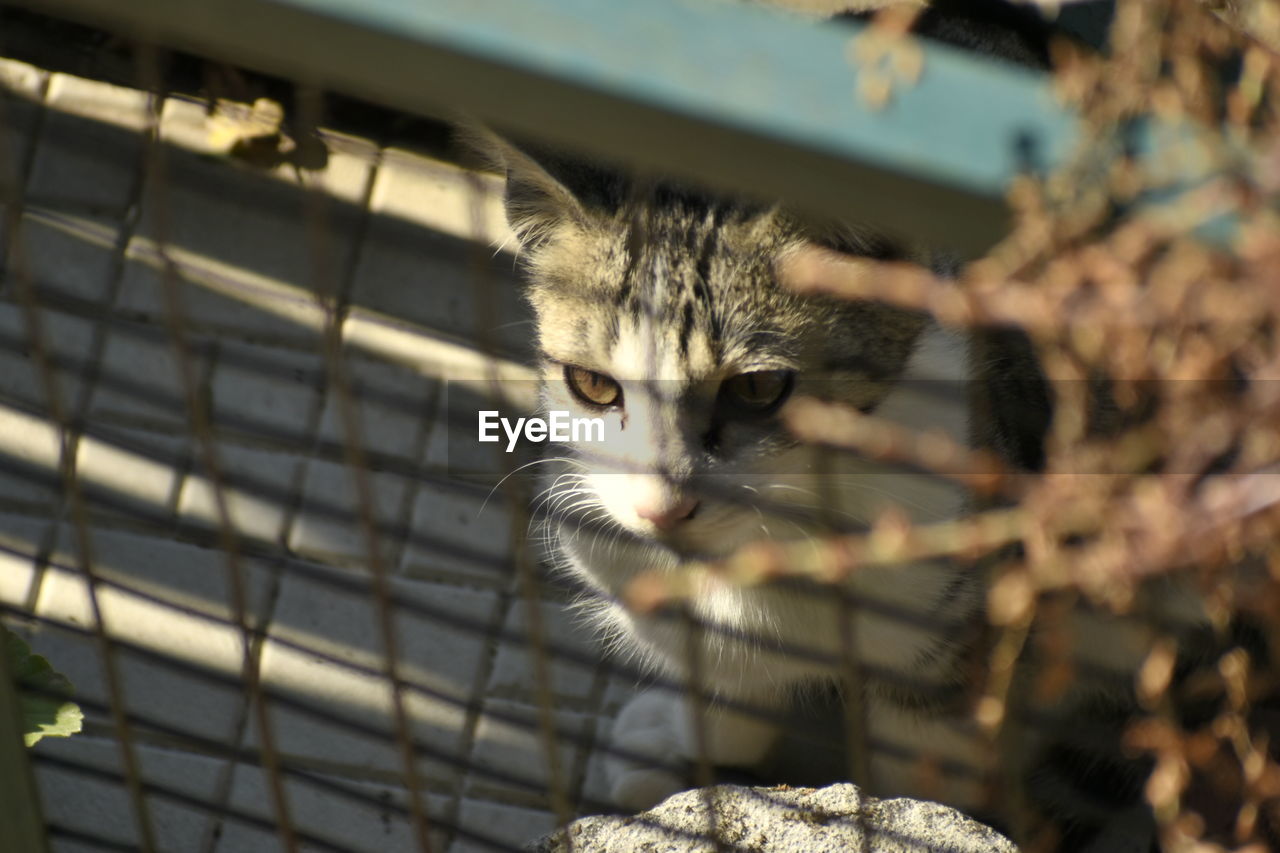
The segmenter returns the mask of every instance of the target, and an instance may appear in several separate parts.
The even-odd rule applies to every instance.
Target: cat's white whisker
[[[563,462],[573,464],[580,464],[575,460],[569,457],[551,457],[531,461],[519,466],[506,474],[490,489],[477,512],[477,518],[483,512],[493,494],[514,475],[537,465],[558,462]]]

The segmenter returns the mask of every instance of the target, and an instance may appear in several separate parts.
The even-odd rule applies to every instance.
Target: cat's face
[[[794,515],[769,511],[775,505],[825,506],[823,458],[812,449],[798,445],[784,429],[779,413],[790,397],[808,393],[874,410],[901,371],[923,322],[918,315],[881,306],[802,297],[780,286],[775,271],[778,260],[810,243],[802,228],[779,210],[708,197],[664,185],[640,187],[597,172],[579,187],[527,160],[509,171],[508,212],[523,244],[543,361],[545,408],[604,420],[604,440],[571,444],[572,460],[554,482],[548,504],[600,526],[664,545],[683,555],[723,555],[752,538],[788,536],[801,528]]]

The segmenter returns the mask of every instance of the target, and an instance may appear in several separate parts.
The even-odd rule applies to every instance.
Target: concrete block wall
[[[32,751],[55,850],[131,848],[142,843],[117,721],[128,718],[128,753],[144,788],[145,820],[159,850],[237,853],[283,849],[272,791],[280,787],[303,849],[376,851],[417,849],[396,705],[417,751],[411,759],[436,852],[515,848],[552,827],[547,750],[527,634],[530,608],[539,607],[550,638],[582,655],[553,662],[550,688],[561,782],[571,803],[598,797],[595,744],[624,694],[597,663],[592,644],[565,613],[558,588],[544,584],[540,601],[526,601],[511,566],[524,559],[525,510],[443,476],[435,439],[446,377],[480,373],[491,360],[476,341],[492,339],[503,375],[528,376],[529,330],[494,182],[384,142],[327,134],[328,165],[320,172],[247,166],[221,154],[205,105],[173,98],[155,104],[146,94],[4,61],[0,67],[0,184],[20,192],[4,195],[4,272],[0,292],[0,616],[72,680],[88,714],[84,733],[67,740],[47,739]],[[396,640],[398,693],[391,686],[383,645],[388,632]],[[268,744],[292,772],[273,779],[260,758]],[[332,382],[336,350],[352,393],[347,399]],[[379,604],[374,565],[380,566],[391,611]],[[333,317],[341,317],[341,346],[333,347]],[[352,448],[366,465],[357,477]]]

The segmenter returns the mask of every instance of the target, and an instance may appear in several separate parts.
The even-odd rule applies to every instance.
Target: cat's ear
[[[609,184],[603,171],[578,160],[524,142],[516,143],[485,128],[472,125],[463,130],[469,142],[494,169],[506,176],[505,205],[508,222],[522,244],[527,247],[545,240],[564,224],[588,226],[604,201],[601,197],[602,189]]]

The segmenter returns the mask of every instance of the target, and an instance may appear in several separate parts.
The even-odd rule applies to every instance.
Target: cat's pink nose
[[[660,530],[668,530],[693,517],[700,503],[697,498],[691,496],[674,503],[666,503],[644,504],[637,505],[636,512],[639,517],[652,523]]]

